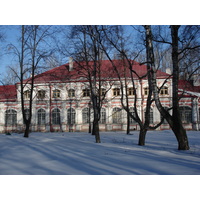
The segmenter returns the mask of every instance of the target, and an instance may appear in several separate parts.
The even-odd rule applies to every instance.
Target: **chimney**
[[[170,68],[166,68],[166,73],[171,75],[172,73]]]
[[[73,58],[71,57],[69,57],[69,71],[72,71],[73,69]]]

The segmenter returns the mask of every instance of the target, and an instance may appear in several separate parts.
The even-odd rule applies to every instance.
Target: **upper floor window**
[[[100,94],[101,96],[105,96],[106,94],[106,89],[102,88],[100,90]]]
[[[135,95],[135,91],[134,88],[128,88],[128,95],[130,96]]]
[[[6,110],[5,115],[5,124],[8,125],[16,125],[17,123],[17,111],[16,111],[12,109],[8,109],[10,110]]]
[[[90,90],[88,89],[83,89],[82,93],[83,91],[83,97],[89,97],[90,95]]]
[[[144,88],[144,95],[148,95],[149,93],[149,88],[145,87],[147,88]]]
[[[45,94],[46,94],[45,90],[39,90],[37,95],[38,99],[44,99],[45,98]]]
[[[68,97],[75,97],[75,90],[73,89],[69,89],[68,92]]]
[[[120,89],[118,88],[114,88],[113,91],[113,96],[119,96],[120,94]]]
[[[53,90],[53,98],[60,98],[61,97],[60,90],[56,89],[57,90]]]
[[[24,93],[24,99],[26,100],[30,99],[30,90],[26,90]]]
[[[168,95],[168,87],[163,87],[162,89],[161,87],[160,94],[163,95]]]

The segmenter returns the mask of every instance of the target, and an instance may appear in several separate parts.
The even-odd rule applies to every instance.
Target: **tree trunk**
[[[98,121],[94,120],[93,122],[93,126],[92,135],[95,135],[96,143],[101,143],[99,131],[99,125]]]
[[[24,137],[28,138],[29,136],[30,128],[30,124],[31,123],[27,122],[25,124],[26,129],[25,127]]]
[[[130,134],[130,116],[128,112],[127,113],[127,131],[126,129],[127,135]]]
[[[139,140],[138,145],[143,146],[145,145],[145,141],[147,130],[148,129],[142,128],[140,126]]]

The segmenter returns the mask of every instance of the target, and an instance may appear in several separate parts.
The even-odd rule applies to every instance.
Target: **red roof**
[[[0,102],[5,102],[10,101],[8,102],[12,101],[16,101],[17,97],[17,95],[16,86],[14,85],[3,85],[5,86],[0,86]]]
[[[191,82],[186,80],[179,80],[178,88],[183,90],[186,91],[184,90],[188,91],[200,93],[200,86],[193,86]]]
[[[45,72],[35,76],[35,80],[33,80],[37,83],[48,82],[66,82],[71,80],[76,81],[80,81],[80,79],[87,79],[88,73],[92,74],[94,63],[92,60],[87,63],[84,61],[81,62],[74,62],[73,64],[73,68],[70,72],[69,69],[69,64],[66,64],[47,71]],[[97,63],[97,70],[99,70],[101,74],[101,79],[117,78],[117,74],[113,67],[113,65],[116,66],[117,69],[123,78],[124,74],[126,77],[130,77],[130,73],[129,70],[124,70],[125,63],[121,60],[113,60],[113,64],[108,60],[104,60]],[[147,72],[147,67],[146,65],[142,65],[135,61],[130,60],[132,66],[132,70],[136,72],[137,73],[133,73],[133,75],[136,79],[137,76],[141,77],[145,75]],[[159,70],[157,72],[157,78],[165,78],[169,76],[170,75],[166,73]],[[129,61],[126,61],[126,65],[127,63]]]

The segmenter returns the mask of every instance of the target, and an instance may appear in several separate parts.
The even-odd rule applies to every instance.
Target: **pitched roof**
[[[69,64],[62,65],[53,69],[49,70],[45,72],[35,76],[34,79],[35,83],[50,82],[66,82],[71,80],[76,81],[86,79],[88,73],[92,74],[94,68],[93,67],[95,63],[92,61],[87,62],[83,61],[81,62],[74,62],[73,65],[73,69],[69,71]],[[130,71],[128,70],[124,71],[124,66],[128,64],[128,61],[125,62],[121,60],[113,60],[113,64],[108,60],[104,60],[97,63],[97,70],[99,70],[101,74],[101,79],[117,78],[117,74],[112,65],[116,66],[117,69],[121,75],[128,77],[130,77]],[[130,60],[130,62],[132,66],[132,70],[136,73],[133,73],[133,77],[140,77],[144,76],[147,72],[147,66],[139,63],[135,61]],[[166,73],[159,70],[157,72],[157,78],[165,78],[169,76],[170,75]],[[29,79],[25,80],[26,81]]]
[[[10,101],[8,102],[15,101],[16,101],[17,97],[17,93],[16,86],[14,85],[2,85],[4,86],[0,86],[0,102],[5,102]]]

